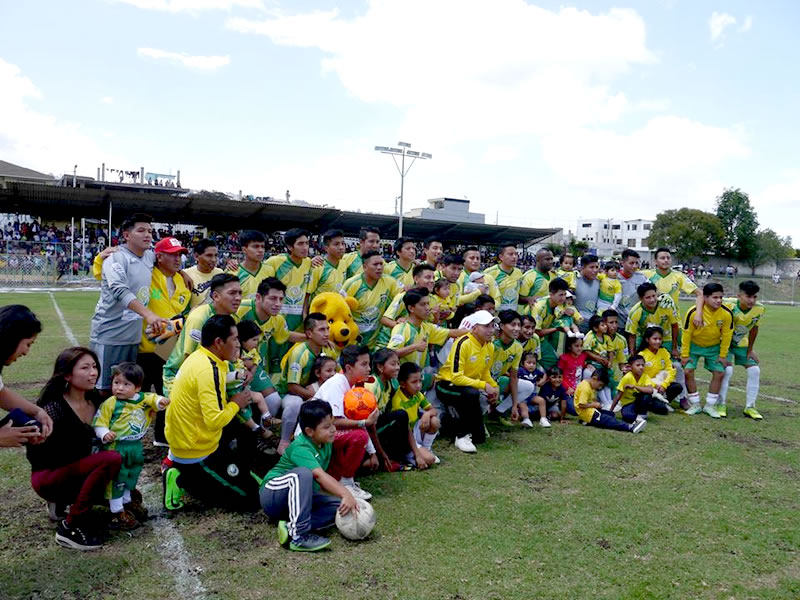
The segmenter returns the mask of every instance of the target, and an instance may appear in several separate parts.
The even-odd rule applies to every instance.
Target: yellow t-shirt
[[[449,330],[427,322],[421,322],[419,329],[410,322],[398,323],[392,330],[390,339],[386,347],[390,349],[404,348],[413,344],[420,340],[424,340],[429,344],[442,346],[449,337]],[[429,366],[429,357],[428,346],[423,350],[409,353],[399,359],[401,363],[412,362],[421,367]]]
[[[665,388],[674,381],[676,375],[676,371],[672,364],[672,359],[669,352],[665,348],[661,347],[656,354],[647,348],[638,353],[645,359],[645,368],[644,373],[653,380],[661,371],[667,371],[667,376],[660,384]]]
[[[659,294],[665,294],[669,295],[677,306],[679,302],[679,298],[681,290],[688,295],[694,294],[698,286],[688,278],[688,276],[681,272],[673,269],[666,275],[662,275],[656,270],[645,270],[640,272],[655,284]]]
[[[579,404],[588,404],[596,402],[596,391],[590,386],[590,380],[583,380],[577,387],[574,394],[574,407],[579,419],[587,423],[591,422],[596,410],[595,408],[579,408]]]
[[[209,273],[204,273],[200,271],[196,265],[185,270],[185,273],[191,278],[193,283],[191,292],[190,308],[193,309],[197,306],[207,303],[211,283],[211,279],[215,276],[224,272],[221,268],[215,268]]]
[[[624,375],[617,386],[617,391],[622,392],[619,402],[622,407],[635,401],[635,396],[638,392],[634,388],[625,389],[625,385],[646,386],[651,386],[655,387],[655,384],[649,376],[645,373],[637,380],[634,374],[630,371]]]
[[[431,406],[423,393],[419,392],[409,398],[400,387],[393,395],[391,403],[391,411],[404,410],[407,412],[409,419],[409,425],[413,427],[418,419],[420,410],[425,410]]]

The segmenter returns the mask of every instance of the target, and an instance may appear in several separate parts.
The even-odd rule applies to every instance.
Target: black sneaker
[[[69,548],[84,551],[96,550],[102,547],[100,540],[81,527],[73,525],[73,526],[68,525],[66,520],[62,520],[58,526],[56,536],[56,542],[60,545]]]
[[[322,550],[330,546],[331,542],[329,538],[310,533],[307,533],[291,540],[289,547],[292,551],[307,552],[314,552]]]

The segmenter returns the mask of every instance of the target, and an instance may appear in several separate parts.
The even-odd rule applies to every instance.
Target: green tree
[[[720,222],[716,215],[696,209],[685,208],[664,211],[658,214],[652,228],[649,238],[649,247],[654,248],[662,246],[671,248],[681,261],[689,261],[696,258],[701,258],[706,254],[713,251],[720,237],[724,235],[724,231]]]
[[[717,240],[716,248],[720,254],[747,262],[749,257],[758,253],[757,240],[758,219],[747,194],[738,188],[727,188],[716,200],[716,214],[724,231],[722,236]],[[754,261],[758,258],[753,256]]]
[[[553,253],[553,255],[557,257],[564,253],[566,247],[556,243],[552,242],[545,245],[544,248],[548,250]]]
[[[758,233],[758,246],[765,259],[774,263],[777,270],[782,261],[795,255],[791,237],[780,237],[772,229],[765,229]]]
[[[589,248],[589,245],[586,241],[573,239],[569,244],[568,248],[570,253],[577,258],[583,256]]]

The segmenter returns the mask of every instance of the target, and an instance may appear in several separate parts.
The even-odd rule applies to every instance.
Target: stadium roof
[[[30,180],[40,180],[55,183],[55,178],[51,175],[45,174],[40,172],[4,161],[0,159],[0,177],[15,178]]]
[[[152,215],[157,222],[201,225],[215,231],[232,231],[250,228],[268,232],[284,231],[293,227],[303,227],[317,234],[331,228],[342,229],[347,236],[356,237],[361,227],[372,226],[379,228],[384,239],[395,239],[397,235],[397,216],[343,211],[335,208],[288,204],[281,202],[256,202],[232,200],[219,193],[181,194],[168,195],[136,191],[58,187],[18,182],[9,182],[6,190],[0,190],[0,212],[15,212],[40,216],[47,220],[68,221],[71,217],[107,219],[110,201],[114,222],[133,212],[144,212]],[[422,238],[436,234],[447,240],[486,245],[505,243],[529,245],[557,233],[559,229],[545,229],[466,223],[455,223],[424,219],[404,218],[404,234],[409,237]]]

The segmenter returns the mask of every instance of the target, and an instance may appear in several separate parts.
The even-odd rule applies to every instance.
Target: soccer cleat
[[[319,535],[309,533],[297,537],[292,540],[289,545],[289,548],[294,551],[305,552],[314,552],[322,550],[330,546],[330,539]]]
[[[526,418],[521,421],[521,425],[527,428],[532,428],[533,426],[532,422],[530,418]]]
[[[98,549],[102,547],[100,540],[86,531],[83,527],[73,526],[68,525],[66,520],[62,520],[58,526],[56,536],[56,542],[60,545],[69,548],[84,551],[89,551]]]
[[[170,467],[163,473],[162,477],[164,497],[164,505],[167,511],[172,511],[182,509],[184,505],[183,499],[184,490],[178,486],[177,482],[180,472],[175,467]]]
[[[703,411],[702,410],[702,409],[699,403],[697,404],[693,404],[689,406],[689,407],[685,409],[685,414],[690,415],[694,415],[698,414]]]
[[[644,420],[638,420],[631,425],[631,432],[634,433],[638,433],[642,431],[645,427],[647,424],[647,420],[642,419]]]
[[[287,547],[289,542],[288,523],[284,520],[279,520],[277,528],[277,532],[279,544],[283,547]]]
[[[508,419],[504,417],[500,416],[497,420],[502,425],[506,427],[511,427],[513,426],[513,422]]]
[[[129,531],[135,529],[140,526],[140,522],[136,519],[134,515],[126,510],[116,513],[112,513],[108,528],[124,531]]]
[[[755,420],[762,420],[763,418],[761,414],[753,407],[749,407],[744,409],[744,415]]]
[[[356,498],[368,501],[372,498],[372,494],[362,489],[358,482],[353,482],[353,484],[343,486]]]
[[[707,414],[711,417],[717,419],[721,417],[720,413],[719,413],[714,405],[710,405],[706,404],[702,411]]]
[[[725,403],[721,403],[716,405],[716,409],[719,416],[723,418],[727,417],[727,406]]]
[[[545,417],[541,417],[539,420],[539,425],[544,428],[548,428],[552,426],[549,420]]]
[[[691,407],[691,405],[688,400],[689,399],[685,396],[681,398],[679,402],[680,408],[686,411]],[[695,413],[690,413],[693,414]]]
[[[457,449],[463,452],[468,453],[476,453],[477,449],[472,442],[470,434],[463,437],[456,437],[454,443]]]

